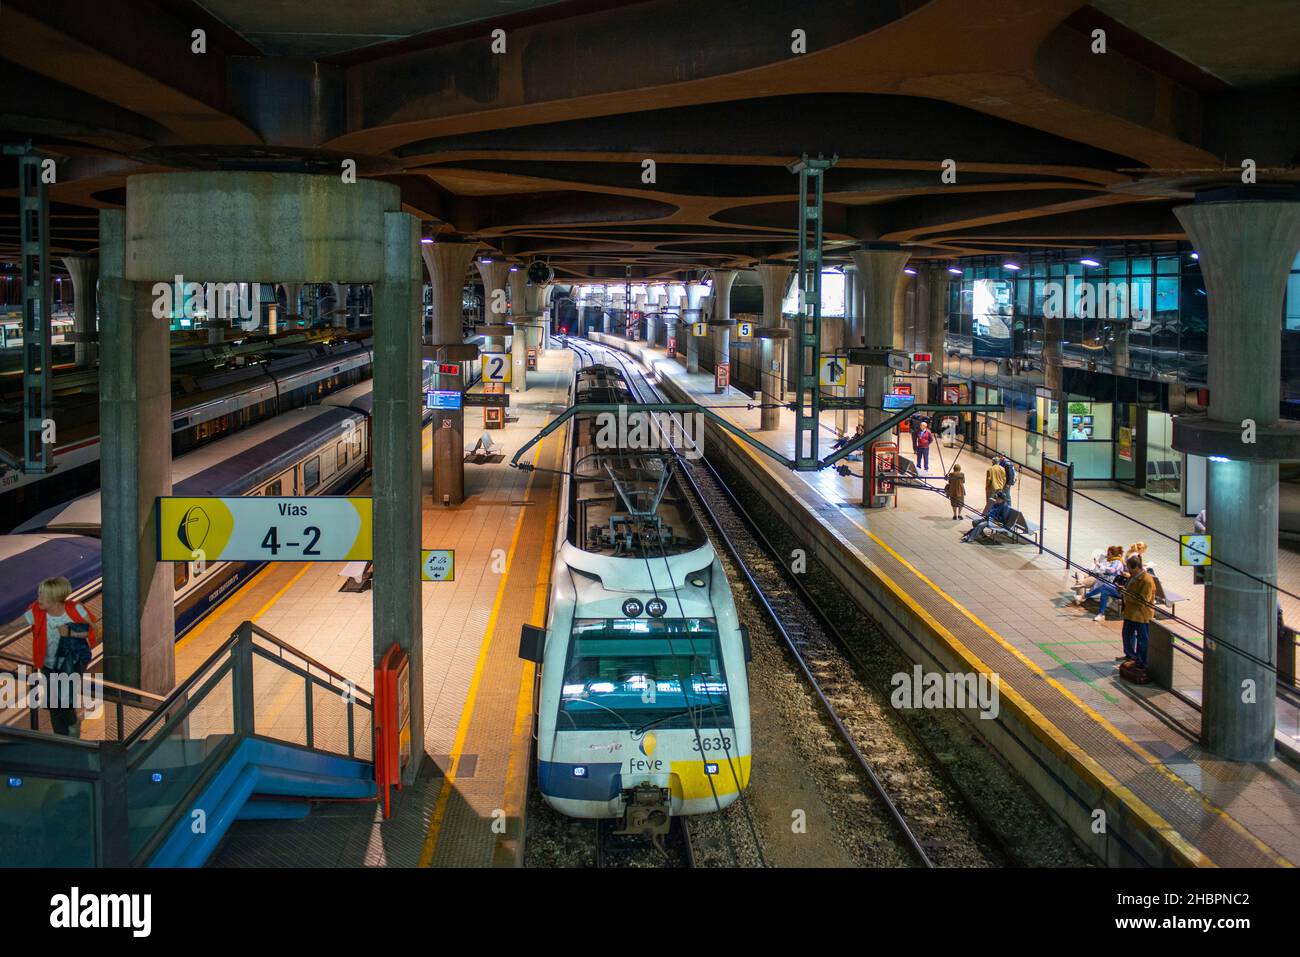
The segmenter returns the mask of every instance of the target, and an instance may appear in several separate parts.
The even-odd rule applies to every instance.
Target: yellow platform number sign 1
[[[370,561],[373,557],[372,526],[372,500],[367,497],[163,497],[158,499],[158,561]]]

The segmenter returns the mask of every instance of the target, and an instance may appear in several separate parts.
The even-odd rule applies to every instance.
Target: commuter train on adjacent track
[[[320,404],[292,410],[194,450],[173,460],[173,494],[183,496],[309,496],[346,494],[364,479],[371,467],[372,379],[326,397]],[[6,584],[0,596],[0,654],[24,661],[31,643],[21,617],[43,579],[59,575],[69,577],[76,597],[98,615],[102,581],[100,492],[95,492],[40,513],[0,539],[0,580]],[[176,637],[180,637],[265,565],[261,562],[175,562],[174,569]]]
[[[666,834],[672,817],[708,813],[730,805],[749,781],[751,750],[747,671],[749,636],[739,621],[726,573],[689,500],[676,455],[658,447],[641,449],[608,440],[612,422],[580,411],[567,422],[567,459],[547,630],[525,628],[520,654],[541,664],[537,741],[539,790],[548,804],[569,817],[622,819],[622,833]],[[574,405],[637,402],[621,370],[597,363],[577,372],[572,397]]]

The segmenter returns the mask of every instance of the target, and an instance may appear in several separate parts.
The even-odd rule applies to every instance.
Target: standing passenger
[[[953,519],[960,519],[961,512],[964,507],[965,487],[965,477],[959,465],[954,465],[948,476],[945,491],[950,503],[953,513]]]
[[[43,581],[38,587],[37,600],[30,605],[24,617],[32,630],[32,666],[44,673],[46,684],[46,706],[49,707],[51,724],[55,733],[59,735],[79,737],[77,711],[69,703],[50,700],[50,693],[57,683],[52,681],[59,652],[60,639],[70,633],[68,626],[74,622],[91,626],[87,641],[92,647],[95,643],[95,619],[83,605],[67,600],[72,590],[68,578],[60,576]]]
[[[992,507],[995,495],[1003,491],[1006,485],[1006,474],[999,462],[998,457],[994,456],[986,473],[986,498],[985,513]]]
[[[1142,669],[1146,670],[1149,635],[1149,624],[1154,618],[1155,580],[1143,567],[1141,558],[1134,554],[1126,559],[1130,578],[1124,588],[1123,627],[1122,635],[1125,660],[1135,661]]]
[[[916,448],[918,471],[928,471],[928,457],[929,449],[933,441],[933,434],[929,428],[926,420],[922,420],[921,429],[916,438]]]

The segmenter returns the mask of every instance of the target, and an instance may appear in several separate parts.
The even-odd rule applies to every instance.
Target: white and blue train
[[[622,819],[622,832],[656,836],[667,832],[672,817],[713,812],[732,803],[749,781],[751,751],[747,669],[750,647],[719,558],[690,505],[670,451],[609,446],[599,433],[605,420],[578,411],[568,422],[567,458],[547,629],[525,628],[520,655],[541,664],[537,722],[537,781],[548,805],[570,817]],[[595,364],[576,373],[573,404],[635,402],[619,369]]]

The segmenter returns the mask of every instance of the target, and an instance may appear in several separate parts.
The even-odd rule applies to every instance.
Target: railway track
[[[593,858],[596,868],[640,867],[691,868],[697,866],[688,818],[672,818],[669,832],[659,846],[635,835],[618,835],[613,833],[614,820],[596,820],[594,829],[595,843]]]
[[[703,458],[691,460],[679,455],[678,462],[700,510],[735,563],[807,687],[893,825],[897,838],[919,866],[995,866],[1007,863],[998,840],[961,798],[958,790],[943,770],[943,762],[899,720],[889,720],[888,703],[862,679],[850,645],[837,631],[831,619],[785,567],[779,555],[711,465]],[[600,350],[618,364],[643,401],[662,401],[662,397],[636,364],[614,349]],[[592,358],[595,350],[584,345],[576,347]]]

